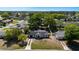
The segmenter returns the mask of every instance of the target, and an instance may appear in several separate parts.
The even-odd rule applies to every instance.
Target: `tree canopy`
[[[3,39],[10,40],[17,40],[19,35],[21,34],[21,31],[19,29],[13,28],[11,29],[5,29],[5,38]]]
[[[73,24],[70,24],[66,26],[65,29],[65,38],[69,40],[79,39],[79,27],[77,25]]]
[[[6,12],[4,12],[0,15],[5,19],[7,19],[9,17],[10,13]]]
[[[44,14],[40,13],[36,13],[32,14],[28,22],[30,23],[29,26],[30,24],[30,29],[38,29],[41,24],[41,20],[43,16],[42,15]]]
[[[64,19],[66,16],[63,14],[59,13],[55,13],[51,15],[56,19]]]
[[[34,13],[29,17],[31,17],[28,22],[29,22],[29,27],[32,29],[39,29],[39,26],[44,25],[46,27],[48,27],[49,26],[51,30],[55,29],[56,31],[56,23],[52,14],[48,13]]]

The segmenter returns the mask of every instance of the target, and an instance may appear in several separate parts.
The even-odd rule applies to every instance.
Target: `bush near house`
[[[27,39],[27,36],[25,34],[21,34],[18,36],[18,40],[19,40],[23,41]]]
[[[26,38],[27,40],[27,35],[23,34],[21,34],[18,36],[18,40],[20,40],[19,45],[22,46],[22,47],[27,45]]]

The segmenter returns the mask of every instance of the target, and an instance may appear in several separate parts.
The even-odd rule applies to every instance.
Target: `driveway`
[[[69,49],[64,41],[59,41],[58,38],[57,40],[55,36],[50,36],[51,39],[56,41],[58,43],[56,44],[61,44],[64,50],[66,50],[70,51],[70,49]]]

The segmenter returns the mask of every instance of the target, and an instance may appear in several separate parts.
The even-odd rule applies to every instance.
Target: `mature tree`
[[[12,31],[14,39],[15,38],[19,37],[17,36],[21,34],[21,30],[19,29],[13,28]]]
[[[59,30],[61,30],[64,26],[64,25],[63,21],[59,20],[55,20],[56,22],[56,24]]]
[[[54,19],[55,18],[54,15],[53,15],[50,13],[33,13],[30,17],[30,18],[29,22],[28,20],[30,29],[34,30],[32,29],[38,29],[43,26],[46,28],[48,28],[52,31],[56,31],[57,30],[56,25],[56,23]]]
[[[32,29],[38,29],[41,24],[42,20],[41,20],[43,16],[43,13],[33,13],[30,17],[29,21],[28,19],[30,29],[34,30]]]
[[[5,39],[8,40],[17,40],[19,35],[21,34],[21,31],[18,29],[14,28],[12,29],[5,29]]]
[[[74,16],[75,16],[76,21],[79,21],[79,12],[76,12]]]
[[[77,17],[79,17],[79,12],[76,12],[75,15]]]
[[[6,12],[4,12],[0,15],[5,19],[9,18],[10,13]]]
[[[43,24],[48,27],[51,31],[56,31],[57,30],[56,25],[56,23],[52,15],[53,14],[46,14],[44,15]]]
[[[79,27],[76,25],[74,24],[70,24],[66,26],[65,29],[65,39],[69,39],[67,40],[71,41],[75,39],[79,39]]]
[[[51,15],[56,19],[60,19],[58,20],[63,19],[67,17],[63,14],[55,13]]]
[[[7,40],[11,40],[12,38],[12,34],[13,34],[11,30],[12,29],[5,29],[5,35],[4,39]]]

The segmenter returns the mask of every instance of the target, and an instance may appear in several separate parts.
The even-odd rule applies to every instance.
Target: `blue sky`
[[[79,11],[79,7],[0,7],[0,11]]]

